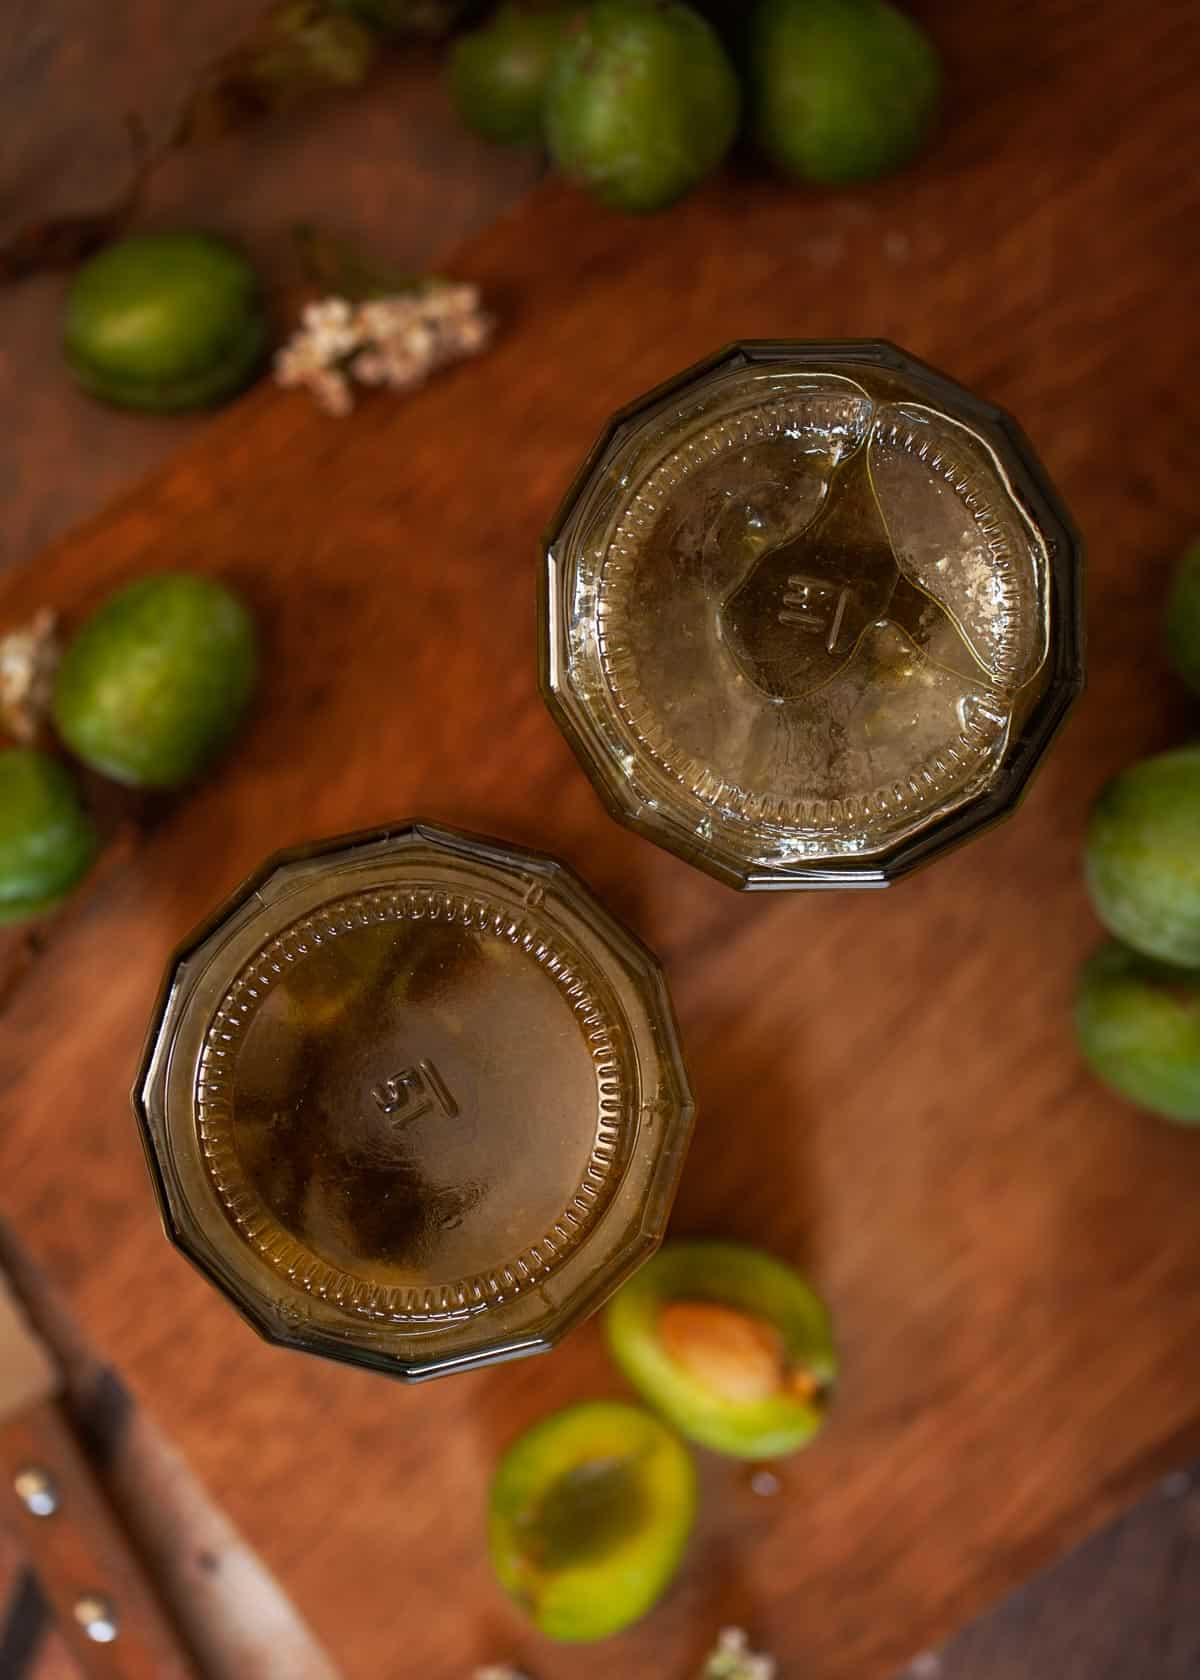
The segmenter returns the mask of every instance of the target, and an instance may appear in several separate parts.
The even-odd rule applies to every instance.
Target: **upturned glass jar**
[[[611,419],[564,500],[548,536],[542,602],[541,679],[546,700],[588,774],[617,818],[734,886],[755,889],[882,886],[1009,813],[1084,682],[1080,541],[1027,440],[1011,418],[907,354],[879,340],[819,343],[751,342],[732,346],[633,403]]]
[[[133,1095],[167,1233],[266,1338],[414,1380],[547,1348],[597,1305],[653,1250],[662,1235],[689,1138],[693,1110],[666,988],[657,962],[563,866],[543,856],[423,824],[330,841],[270,859],[173,957]]]

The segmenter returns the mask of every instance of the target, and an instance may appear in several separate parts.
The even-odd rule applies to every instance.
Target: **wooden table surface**
[[[1079,1069],[1067,1021],[1075,967],[1096,936],[1079,883],[1079,838],[1089,799],[1117,765],[1186,731],[1190,715],[1159,657],[1159,611],[1167,566],[1198,520],[1187,382],[1200,334],[1184,284],[1197,262],[1196,170],[1186,151],[1200,52],[1189,4],[1162,4],[1129,27],[1124,6],[1058,0],[997,10],[925,8],[951,62],[954,94],[944,141],[908,176],[850,196],[804,196],[752,177],[719,182],[664,218],[630,223],[548,186],[446,266],[481,281],[506,322],[496,351],[402,404],[380,399],[342,423],[267,389],[241,402],[131,496],[0,586],[0,622],[46,600],[77,616],[120,579],[157,565],[211,568],[246,590],[267,632],[267,682],[249,731],[220,771],[183,801],[152,812],[142,839],[56,922],[0,1020],[0,1206],[299,1603],[348,1676],[459,1676],[475,1661],[517,1656],[544,1679],[684,1676],[720,1622],[743,1621],[792,1673],[825,1680],[882,1677],[1074,1542],[1200,1440],[1200,1249],[1194,1233],[1200,1162],[1195,1140],[1111,1103]],[[557,1653],[526,1630],[492,1585],[482,1549],[481,1500],[495,1454],[525,1423],[566,1399],[620,1390],[590,1326],[554,1356],[413,1391],[263,1346],[162,1241],[125,1098],[164,954],[193,921],[273,847],[418,812],[550,848],[574,863],[667,961],[701,1110],[675,1227],[760,1240],[809,1268],[836,1310],[845,1376],[831,1427],[764,1501],[737,1468],[706,1460],[701,1525],[682,1581],[651,1620],[606,1648]],[[538,532],[607,411],[732,336],[891,336],[1019,413],[1091,544],[1092,688],[1014,822],[885,896],[743,899],[611,825],[535,696],[532,607]]]

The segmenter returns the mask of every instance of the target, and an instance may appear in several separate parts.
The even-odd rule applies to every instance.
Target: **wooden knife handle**
[[[58,1403],[48,1399],[15,1415],[0,1425],[0,1519],[13,1531],[35,1570],[56,1617],[63,1638],[86,1680],[197,1680],[197,1675],[151,1588]],[[18,1479],[27,1492],[39,1485],[27,1472],[43,1472],[50,1482],[49,1495],[28,1500],[17,1491]],[[105,1614],[88,1616],[91,1610],[111,1608],[115,1635],[103,1642],[110,1630]],[[55,1507],[51,1514],[37,1515],[30,1504]],[[91,1619],[93,1634],[84,1625]]]

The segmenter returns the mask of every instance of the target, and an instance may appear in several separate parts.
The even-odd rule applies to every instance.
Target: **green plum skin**
[[[450,87],[460,114],[469,127],[490,141],[507,144],[532,144],[542,141],[544,96],[555,53],[563,41],[568,23],[579,8],[568,5],[526,6],[508,4],[501,7],[486,26],[461,36],[452,53],[449,73]]]
[[[682,197],[719,164],[738,130],[740,84],[717,34],[701,16],[677,0],[595,0],[560,48],[550,74],[544,112],[547,144],[560,171],[584,184],[603,203],[620,211],[646,212],[662,208]]]
[[[1081,1050],[1095,1073],[1116,1092],[1138,1106],[1180,1125],[1200,1125],[1200,971],[1178,968],[1144,956],[1112,940],[1095,952],[1081,971],[1074,1016]]]
[[[1165,618],[1165,632],[1168,655],[1179,674],[1193,692],[1200,693],[1200,540],[1196,540],[1183,554],[1176,569],[1168,594]]]
[[[751,19],[749,51],[752,125],[759,147],[783,172],[814,184],[831,185],[868,181],[904,167],[927,141],[935,125],[940,105],[942,76],[938,53],[920,27],[885,0],[760,0]]]
[[[82,627],[66,651],[57,676],[53,702],[54,721],[63,740],[85,764],[116,780],[143,787],[174,788],[194,777],[231,738],[247,706],[256,682],[257,657],[255,625],[243,603],[215,579],[178,571],[143,578],[112,595]]]
[[[784,1263],[751,1247],[729,1242],[675,1242],[664,1245],[619,1292],[605,1312],[605,1327],[611,1355],[640,1396],[694,1443],[725,1455],[748,1460],[776,1459],[797,1451],[810,1442],[824,1423],[824,1406],[788,1393],[755,1402],[734,1402],[715,1395],[667,1354],[657,1334],[658,1313],[673,1301],[711,1301],[769,1322],[781,1336],[787,1356],[827,1388],[836,1378],[837,1362],[827,1309],[801,1276]]]
[[[1186,746],[1151,757],[1121,772],[1107,784],[1093,807],[1086,836],[1085,865],[1087,885],[1095,911],[1110,933],[1142,953],[1182,967],[1200,966],[1200,746]]]
[[[589,1642],[609,1637],[644,1616],[662,1596],[678,1571],[694,1523],[697,1497],[695,1468],[685,1445],[657,1419],[641,1408],[618,1402],[598,1401],[572,1406],[546,1417],[517,1439],[502,1458],[489,1489],[488,1548],[499,1582],[548,1638],[567,1643]],[[591,1559],[575,1559],[557,1570],[541,1568],[531,1557],[529,1538],[536,1514],[555,1482],[589,1463],[600,1464],[627,1461],[638,1476],[645,1516],[637,1532]]]
[[[160,233],[129,236],[102,249],[78,270],[67,296],[63,338],[64,353],[77,382],[90,394],[118,406],[169,415],[212,406],[235,394],[253,378],[265,356],[268,327],[257,276],[247,259],[229,242],[206,233]]]
[[[74,778],[64,763],[34,748],[14,747],[0,750],[0,924],[22,920],[47,911],[60,902],[89,870],[99,849],[95,828],[81,801]]]

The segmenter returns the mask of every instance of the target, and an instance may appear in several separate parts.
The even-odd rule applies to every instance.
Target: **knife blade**
[[[159,1606],[128,1539],[85,1458],[58,1399],[58,1371],[49,1351],[27,1320],[4,1272],[0,1269],[0,1519],[11,1528],[38,1575],[65,1642],[87,1680],[196,1680],[196,1675],[163,1609]]]

